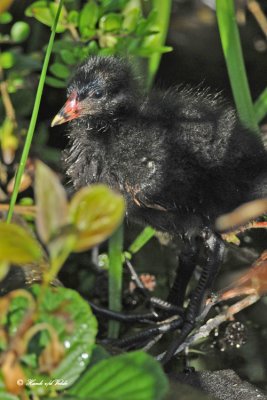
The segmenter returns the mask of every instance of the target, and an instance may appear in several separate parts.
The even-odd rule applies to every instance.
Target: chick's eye
[[[103,91],[99,90],[97,90],[93,92],[93,97],[98,99],[102,97],[103,97]]]

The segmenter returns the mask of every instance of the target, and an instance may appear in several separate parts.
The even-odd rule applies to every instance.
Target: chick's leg
[[[194,327],[198,316],[201,311],[201,307],[207,291],[211,288],[222,261],[224,250],[224,244],[220,238],[213,232],[209,231],[204,239],[208,252],[208,256],[207,261],[202,270],[201,275],[196,287],[191,294],[189,304],[185,312],[185,318],[184,323],[178,338],[172,343],[166,352],[161,363],[166,364],[171,359],[179,347],[184,341],[189,334],[190,334]]]
[[[176,276],[174,282],[167,299],[168,302],[178,307],[183,307],[184,299],[185,301],[186,290],[193,273],[196,265],[199,252],[199,243],[196,238],[189,240],[185,238],[184,241],[184,247],[179,257],[179,264],[176,272]]]

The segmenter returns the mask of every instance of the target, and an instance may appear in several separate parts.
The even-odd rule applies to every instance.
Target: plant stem
[[[109,309],[113,311],[121,311],[121,302],[122,280],[122,275],[123,267],[122,262],[123,240],[123,225],[121,225],[109,240]],[[119,322],[110,320],[108,328],[108,334],[109,338],[117,338],[119,333]]]
[[[240,40],[239,34],[235,17],[234,0],[216,0],[216,10],[218,23],[222,45],[234,98],[238,113],[241,120],[244,124],[256,134],[259,135],[259,128],[257,124],[246,73]]]
[[[255,100],[254,107],[255,117],[258,123],[264,118],[267,112],[267,88],[265,88],[256,101]]]
[[[131,254],[137,253],[146,243],[150,241],[155,234],[155,230],[152,227],[148,226],[137,236],[137,237],[134,241],[130,246],[128,250]]]
[[[13,193],[11,198],[10,205],[7,217],[8,224],[11,221],[13,213],[19,190],[21,180],[26,164],[32,140],[35,128],[39,110],[44,85],[48,66],[55,37],[56,29],[60,13],[64,0],[60,0],[60,1],[55,19],[52,29],[46,53],[38,87],[35,100],[33,111],[27,135],[22,154],[20,162],[16,175]]]
[[[172,0],[153,0],[153,7],[158,13],[157,19],[157,23],[160,31],[157,36],[158,38],[158,45],[162,47],[165,43],[168,31],[171,10]],[[160,53],[154,53],[150,58],[148,64],[148,72],[147,85],[148,89],[150,89],[154,81],[160,62],[162,54]]]

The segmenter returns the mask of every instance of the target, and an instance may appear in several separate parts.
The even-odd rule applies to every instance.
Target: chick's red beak
[[[51,127],[62,124],[66,122],[74,119],[79,117],[81,109],[80,108],[80,104],[77,98],[77,93],[72,93],[69,97],[64,105],[58,113],[54,118],[51,124]]]

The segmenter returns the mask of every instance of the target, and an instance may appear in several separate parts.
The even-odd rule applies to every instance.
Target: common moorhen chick
[[[148,95],[141,89],[129,63],[121,58],[92,56],[78,68],[67,89],[67,101],[52,122],[52,126],[71,121],[69,128],[70,148],[63,154],[67,172],[76,189],[95,182],[102,182],[119,191],[124,195],[127,205],[127,214],[130,218],[174,235],[183,235],[188,244],[180,258],[178,278],[168,300],[182,306],[186,287],[196,264],[197,238],[203,236],[209,251],[209,256],[186,311],[184,324],[180,336],[168,351],[164,361],[169,360],[175,350],[193,328],[205,293],[211,286],[223,252],[223,244],[219,236],[213,232],[216,217],[232,210],[244,202],[267,196],[267,154],[260,140],[240,123],[233,108],[219,95],[210,94],[208,90],[185,88],[173,88],[166,91],[154,90]]]

